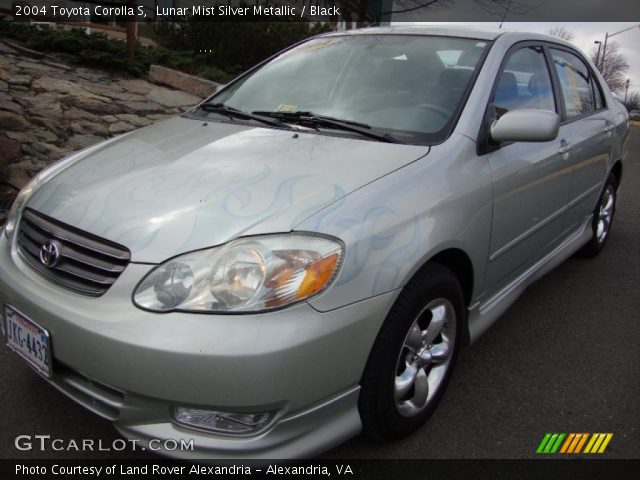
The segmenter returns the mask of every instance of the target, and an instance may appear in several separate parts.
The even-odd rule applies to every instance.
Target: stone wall
[[[36,173],[48,164],[70,153],[117,135],[149,124],[180,112],[201,101],[203,97],[156,85],[145,80],[127,78],[101,71],[68,65],[49,57],[31,58],[0,40],[0,181],[4,173],[12,185],[20,188]]]
[[[148,78],[151,82],[161,85],[168,86],[201,97],[207,97],[213,94],[223,85],[215,82],[157,65],[151,65],[149,69]]]

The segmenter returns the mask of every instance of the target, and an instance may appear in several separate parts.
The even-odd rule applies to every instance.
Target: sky
[[[629,92],[636,91],[640,92],[640,30],[638,22],[531,22],[524,23],[515,22],[505,22],[501,28],[508,30],[523,31],[545,33],[550,29],[557,26],[562,26],[574,35],[572,43],[586,54],[589,54],[596,40],[604,42],[606,32],[612,34],[630,27],[637,27],[609,38],[608,43],[615,42],[619,44],[619,52],[625,56],[629,65],[627,75],[630,79]],[[495,28],[499,27],[499,22],[438,22],[450,24],[471,25]]]

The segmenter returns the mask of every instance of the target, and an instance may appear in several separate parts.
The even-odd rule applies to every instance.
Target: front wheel
[[[610,233],[616,206],[617,194],[617,185],[615,177],[611,175],[606,183],[602,194],[594,211],[593,216],[592,227],[593,235],[591,239],[579,252],[580,256],[591,257],[598,255],[603,250]]]
[[[460,284],[452,272],[439,264],[429,264],[407,285],[394,304],[377,337],[369,357],[361,383],[359,407],[365,433],[377,439],[395,439],[408,435],[423,425],[433,412],[442,396],[452,372],[459,348],[465,304]]]

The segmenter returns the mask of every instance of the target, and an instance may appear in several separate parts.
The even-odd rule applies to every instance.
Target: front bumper
[[[140,310],[132,305],[131,294],[138,282],[153,266],[131,263],[109,291],[100,298],[85,297],[58,287],[30,269],[8,245],[5,236],[0,233],[0,305],[10,304],[49,331],[52,340],[53,374],[50,383],[92,411],[111,420],[123,435],[145,441],[153,438],[194,439],[195,452],[163,452],[169,455],[197,458],[298,458],[312,456],[358,433],[361,427],[357,409],[358,383],[375,337],[396,295],[392,292],[322,314],[305,303],[280,311],[253,315],[211,315],[178,313],[158,314]],[[278,411],[268,430],[249,437],[235,437],[198,432],[173,424],[169,410],[175,404],[235,412]]]

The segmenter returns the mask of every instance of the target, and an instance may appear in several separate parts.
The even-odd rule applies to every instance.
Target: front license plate
[[[43,328],[9,305],[5,305],[4,325],[6,340],[6,345],[24,359],[29,364],[39,372],[50,378],[51,368],[51,360],[50,337],[48,332]]]

